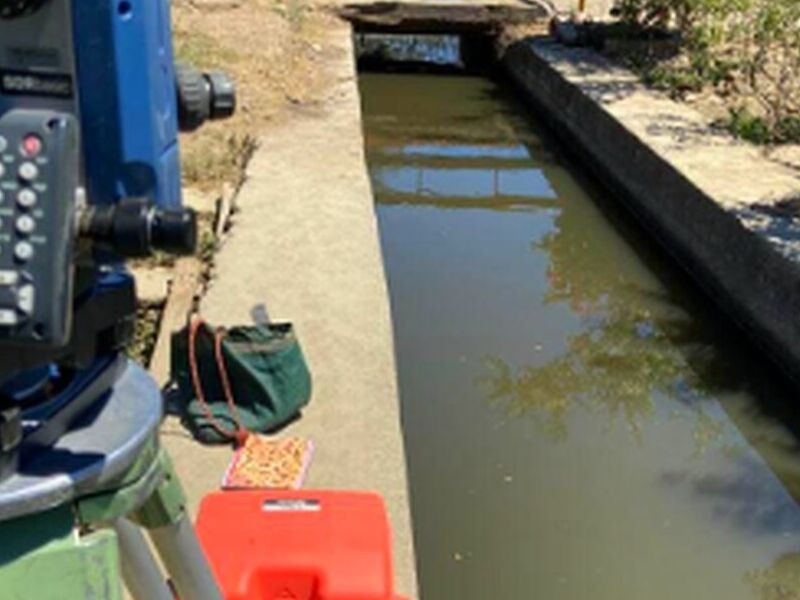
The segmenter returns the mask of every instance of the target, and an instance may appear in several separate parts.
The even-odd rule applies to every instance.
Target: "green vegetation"
[[[157,340],[163,305],[159,304],[147,303],[141,303],[137,311],[137,315],[133,337],[126,349],[128,356],[146,367],[149,363]]]
[[[735,135],[759,144],[800,143],[800,86],[796,80],[800,69],[800,3],[796,0],[619,0],[614,11],[623,25],[618,32],[663,39],[667,34],[678,40],[678,53],[666,59],[653,52],[638,53],[630,62],[650,85],[666,91],[675,97],[711,89],[724,99],[731,115],[723,123]]]
[[[800,142],[800,115],[790,115],[779,118],[774,124],[770,124],[764,117],[753,114],[745,108],[731,109],[729,118],[721,123],[731,131],[735,136],[756,144],[783,144]]]
[[[778,558],[772,565],[766,568],[749,571],[745,578],[751,585],[760,600],[797,600],[800,596],[800,553],[787,553]]]
[[[198,221],[198,241],[196,255],[204,265],[211,265],[217,250],[219,242],[214,229],[214,216],[210,214],[200,214]]]

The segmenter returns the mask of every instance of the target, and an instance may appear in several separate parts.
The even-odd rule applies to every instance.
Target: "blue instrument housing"
[[[126,197],[147,197],[163,208],[175,207],[181,205],[181,180],[178,141],[177,103],[170,19],[170,4],[168,0],[72,0],[72,12],[78,96],[84,153],[85,183],[89,202],[93,204],[110,204]]]
[[[127,252],[153,251],[141,244],[189,244],[191,223],[175,212],[181,205],[181,174],[178,144],[179,116],[177,81],[172,44],[170,0],[0,0],[0,8],[12,6],[0,19],[0,118],[12,114],[16,124],[22,111],[36,111],[40,114],[72,114],[78,130],[76,175],[70,188],[52,192],[41,178],[36,181],[36,209],[22,206],[17,195],[28,182],[14,177],[22,148],[19,133],[0,139],[0,161],[5,172],[2,240],[12,248],[20,234],[12,227],[21,214],[32,213],[38,238],[36,260],[45,250],[44,224],[56,218],[55,208],[71,203],[63,229],[82,237],[91,244],[69,244],[65,280],[71,283],[51,292],[36,284],[35,295],[41,303],[52,303],[56,315],[92,312],[118,289],[125,300],[98,310],[123,322],[136,312],[135,299],[124,291],[132,289],[132,281],[109,283],[109,269],[119,272]],[[80,332],[74,330],[68,345],[46,339],[37,347],[34,340],[21,340],[21,322],[28,317],[15,307],[17,288],[5,286],[3,310],[17,310],[17,323],[0,327],[4,361],[0,365],[0,398],[7,379],[31,367],[63,359],[78,365],[87,365],[96,340],[109,338],[95,327],[103,319],[84,319]],[[36,158],[41,174],[56,170],[68,163],[46,144],[34,152],[48,153]],[[19,278],[48,282],[48,278],[25,262],[14,265]],[[127,206],[118,213],[107,213],[104,222],[98,211]],[[98,351],[118,351],[118,346],[100,344]],[[137,209],[130,201],[144,202],[147,208]],[[16,343],[30,343],[23,353]],[[100,225],[86,226],[89,217]],[[83,197],[88,207],[75,203]],[[160,227],[157,235],[149,228]]]
[[[49,446],[91,406],[103,400],[126,363],[122,352],[132,337],[137,308],[135,281],[125,270],[124,259],[150,256],[156,251],[188,255],[196,250],[197,224],[195,212],[182,209],[178,130],[192,131],[207,121],[229,117],[235,109],[235,84],[222,72],[205,73],[184,66],[176,73],[172,44],[170,0],[0,0],[0,229],[0,255],[6,259],[0,267],[0,480],[16,469],[23,439],[38,448]]]

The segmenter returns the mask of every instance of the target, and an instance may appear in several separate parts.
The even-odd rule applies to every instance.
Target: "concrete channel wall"
[[[753,339],[796,378],[800,380],[800,271],[798,245],[800,234],[793,214],[787,209],[800,191],[800,173],[771,160],[756,149],[709,129],[705,121],[691,110],[643,87],[635,76],[587,50],[565,48],[545,38],[521,41],[508,48],[501,61],[525,98],[577,154],[614,191],[717,302],[752,335]]]

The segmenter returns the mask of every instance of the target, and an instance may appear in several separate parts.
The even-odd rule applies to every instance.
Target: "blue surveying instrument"
[[[141,534],[146,529],[180,597],[218,600],[221,596],[186,513],[186,500],[157,434],[164,406],[159,389],[146,372],[123,356],[136,319],[135,284],[123,261],[160,252],[186,255],[196,250],[196,214],[182,207],[178,131],[193,131],[207,121],[232,116],[236,104],[234,84],[223,72],[205,73],[173,61],[169,0],[0,0],[0,597],[59,598],[120,598],[119,569],[135,598],[166,600],[175,598]]]
[[[193,253],[197,237],[194,212],[182,208],[177,132],[195,130],[207,120],[230,116],[236,107],[233,82],[222,73],[205,74],[185,65],[175,66],[172,49],[169,4],[163,0],[0,0],[0,479],[17,469],[23,439],[31,446],[45,447],[52,444],[84,410],[110,390],[127,364],[120,354],[130,337],[136,313],[134,282],[121,265],[125,258],[146,256],[157,250],[177,254]]]

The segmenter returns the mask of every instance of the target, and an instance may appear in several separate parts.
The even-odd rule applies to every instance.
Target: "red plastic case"
[[[312,491],[260,491],[231,491],[212,494],[203,498],[196,529],[227,600],[402,600],[394,593],[390,529],[383,501],[378,495],[367,493]]]

